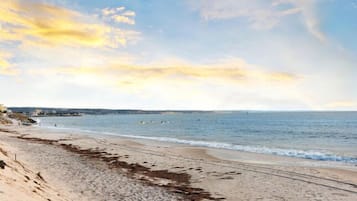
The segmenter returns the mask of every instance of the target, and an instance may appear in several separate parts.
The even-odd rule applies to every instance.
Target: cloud
[[[336,102],[331,102],[327,104],[326,104],[324,108],[331,109],[350,109],[357,108],[357,101],[334,101]]]
[[[132,103],[131,107],[170,108],[220,109],[256,108],[268,108],[273,102],[279,108],[286,106],[288,101],[303,102],[300,94],[296,95],[295,88],[303,78],[296,74],[282,71],[266,70],[266,66],[259,66],[251,64],[240,58],[234,57],[211,62],[195,63],[173,57],[154,62],[139,63],[139,58],[118,61],[115,57],[106,59],[104,63],[92,64],[69,63],[55,67],[47,68],[45,64],[40,68],[25,72],[29,77],[33,77],[41,85],[43,79],[61,86],[65,83],[69,86],[83,87],[108,92],[107,97],[114,97],[116,107],[122,107]],[[132,97],[132,101],[119,104],[118,101],[127,96]],[[56,87],[52,83],[52,87],[45,86],[47,90]],[[70,87],[65,90],[77,92]]]
[[[130,24],[130,25],[134,25],[135,23],[135,21],[134,20],[129,18],[129,17],[121,15],[115,15],[117,16],[113,16],[113,18],[116,22]]]
[[[37,3],[30,1],[6,0],[0,4],[0,23],[1,25],[0,36],[3,41],[18,41],[22,43],[31,42],[43,45],[56,46],[63,45],[85,47],[116,47],[126,44],[128,40],[132,39],[138,36],[138,32],[127,30],[123,30],[108,25],[99,21],[93,17],[85,15],[79,12],[62,7],[52,5],[43,3]]]
[[[325,36],[321,31],[319,27],[319,21],[315,13],[315,8],[316,0],[242,0],[238,1],[234,0],[199,0],[197,1],[189,1],[189,3],[193,9],[199,11],[201,17],[207,20],[224,20],[238,18],[246,18],[250,22],[250,26],[255,29],[270,29],[278,25],[284,17],[299,14],[302,18],[307,30],[315,37],[322,42],[325,41]]]
[[[125,11],[125,12],[121,14],[124,16],[136,16],[136,13],[133,11]]]
[[[122,7],[112,8],[106,8],[102,9],[102,15],[107,16],[109,16],[117,13],[118,12],[124,11],[125,9],[125,7],[121,6]]]
[[[10,65],[8,61],[7,60],[10,56],[11,55],[6,53],[0,52],[0,67],[3,69],[8,68]]]
[[[301,11],[301,13],[304,22],[308,31],[315,37],[322,42],[326,42],[326,37],[324,33],[320,30],[319,21],[315,11],[316,0],[276,0],[273,4],[277,6],[283,4],[291,4]]]
[[[258,0],[243,0],[239,1],[233,0],[227,0],[223,1],[217,0],[201,0],[190,3],[194,8],[200,12],[201,17],[207,20],[218,20],[231,19],[236,18],[243,17],[248,19],[252,27],[256,29],[269,29],[275,26],[280,22],[282,17],[295,14],[300,12],[300,10],[296,8],[279,9],[270,2],[272,1]]]
[[[262,67],[249,64],[241,59],[236,58],[212,64],[191,64],[188,62],[176,64],[172,61],[170,66],[164,63],[158,63],[149,65],[119,64],[114,63],[96,67],[63,67],[55,69],[56,73],[68,75],[97,77],[99,79],[122,86],[135,85],[139,87],[145,85],[152,83],[155,83],[160,85],[170,81],[185,82],[197,82],[224,83],[229,85],[244,84],[260,84],[264,83],[266,84],[293,83],[300,78],[296,75],[284,72],[276,72],[264,71]]]
[[[9,53],[3,52],[0,51],[0,75],[12,75],[17,74],[18,71],[12,67],[12,66],[8,60],[13,56]]]
[[[135,23],[135,20],[133,19],[136,15],[136,13],[134,11],[128,10],[127,11],[125,7],[120,7],[116,8],[107,8],[103,9],[101,13],[103,18],[106,19],[113,20],[114,22],[127,24],[132,25],[136,24]]]

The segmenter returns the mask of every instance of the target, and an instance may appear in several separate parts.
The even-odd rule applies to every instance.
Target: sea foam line
[[[135,139],[151,140],[155,141],[166,142],[181,144],[185,144],[193,146],[205,147],[212,148],[232,150],[239,151],[249,152],[263,154],[269,154],[274,155],[291,157],[307,159],[323,161],[328,161],[343,162],[353,164],[357,164],[357,157],[341,156],[335,154],[311,150],[304,150],[288,149],[274,148],[262,146],[255,146],[239,145],[221,142],[208,141],[188,140],[181,139],[168,137],[161,137],[133,135],[128,135],[110,132],[103,132],[73,128],[47,127],[46,128],[72,131],[76,131],[94,134],[98,134],[130,138]]]
[[[275,148],[265,147],[251,146],[228,144],[230,143],[200,141],[186,140],[174,138],[164,137],[149,137],[145,136],[125,135],[121,135],[119,136],[138,139],[156,140],[154,141],[169,142],[183,144],[187,144],[193,146],[207,147],[212,148],[225,149],[239,151],[250,152],[264,154],[269,154],[281,156],[295,157],[300,158],[325,161],[330,161],[343,162],[357,164],[357,158],[343,156],[339,156],[334,154],[328,153],[324,153],[316,151],[310,150],[306,151],[302,150],[288,149]]]

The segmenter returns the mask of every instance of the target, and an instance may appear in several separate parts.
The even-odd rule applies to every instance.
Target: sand
[[[0,200],[5,201],[40,201],[45,200],[47,201],[52,200],[63,201],[68,200],[58,191],[51,187],[43,177],[42,178],[41,172],[36,172],[26,167],[23,163],[18,160],[15,160],[14,149],[1,141],[0,142],[0,160],[6,163],[5,169],[0,169]]]
[[[196,147],[177,144],[132,139],[109,136],[99,136],[95,137],[76,133],[69,134],[49,131],[34,127],[10,126],[0,126],[0,147],[7,152],[8,156],[0,155],[0,160],[5,160],[15,168],[20,169],[16,164],[20,163],[31,172],[30,177],[35,179],[37,171],[41,173],[42,180],[37,179],[44,187],[40,194],[33,192],[35,186],[30,182],[25,182],[21,175],[10,174],[11,168],[6,167],[5,171],[0,169],[0,200],[8,200],[9,196],[16,197],[22,195],[30,198],[16,200],[42,200],[40,198],[55,200],[233,200],[337,200],[357,200],[357,167],[352,165],[329,162],[323,162],[234,151]],[[16,152],[17,162],[14,162],[13,157]],[[11,183],[5,183],[6,179],[12,179]],[[21,174],[30,174],[22,171]]]

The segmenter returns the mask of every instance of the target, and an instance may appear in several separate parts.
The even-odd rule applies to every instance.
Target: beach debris
[[[41,174],[40,173],[39,171],[36,175],[40,180],[45,181]]]
[[[227,177],[222,177],[219,179],[226,180],[233,180],[234,178],[230,176],[225,176]]]
[[[125,161],[119,160],[120,157],[109,156],[107,152],[94,149],[82,149],[78,146],[70,144],[61,143],[57,140],[44,139],[40,138],[33,138],[22,136],[17,136],[17,138],[30,141],[51,145],[59,146],[68,151],[79,154],[84,157],[91,159],[98,159],[106,163],[112,169],[120,169],[129,176],[135,178],[144,182],[149,185],[155,186],[159,186],[167,189],[168,191],[180,194],[187,200],[197,201],[206,200],[222,200],[225,198],[217,198],[213,197],[210,193],[201,188],[193,187],[191,185],[191,175],[184,173],[172,172],[168,170],[154,170],[148,167],[141,165],[137,163],[129,163]]]
[[[24,177],[28,180],[30,180],[29,176],[25,175]]]
[[[18,132],[16,131],[14,131],[6,129],[0,128],[0,132],[10,133],[14,134],[18,134]]]
[[[0,167],[1,169],[5,169],[6,163],[2,160],[0,160]]]

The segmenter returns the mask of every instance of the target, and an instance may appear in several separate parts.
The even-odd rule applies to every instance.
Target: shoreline
[[[45,151],[54,147],[65,152],[69,152],[84,161],[90,160],[92,164],[99,162],[103,169],[113,169],[123,177],[128,177],[140,185],[147,185],[160,189],[175,200],[202,200],[206,199],[217,200],[221,199],[230,200],[254,200],[260,198],[267,200],[275,200],[280,197],[289,200],[355,200],[357,196],[357,168],[353,166],[341,166],[335,167],[321,166],[322,163],[309,160],[234,151],[220,150],[210,148],[189,146],[163,142],[150,142],[146,140],[129,139],[118,137],[109,137],[97,138],[74,133],[50,133],[46,130],[32,127],[6,126],[1,126],[3,130],[8,129],[10,133],[0,131],[2,140],[16,147],[24,141],[29,144],[35,144]],[[49,177],[51,171],[42,167],[46,165],[34,159],[29,165],[43,171],[44,178]],[[31,152],[24,153],[26,163],[35,158]],[[61,183],[54,186],[67,186],[66,181]],[[83,186],[87,185],[91,181],[83,180]],[[64,161],[69,160],[67,156],[60,156]],[[178,182],[177,178],[186,178]],[[108,175],[103,175],[105,181]],[[16,136],[9,140],[11,135]],[[104,180],[103,186],[107,185]],[[53,178],[48,181],[57,180]],[[48,160],[53,160],[49,156]],[[193,195],[197,197],[188,197]]]
[[[206,141],[191,140],[168,137],[163,137],[132,135],[121,134],[106,132],[99,132],[74,128],[54,127],[48,127],[34,126],[41,130],[46,130],[51,133],[74,133],[77,135],[81,135],[89,137],[113,139],[113,138],[124,139],[141,142],[144,144],[156,144],[154,143],[170,144],[174,146],[184,146],[200,148],[209,150],[216,156],[220,156],[223,154],[216,154],[215,151],[220,152],[226,152],[232,158],[228,158],[224,156],[220,159],[232,160],[243,159],[240,157],[236,158],[235,153],[246,153],[246,156],[250,154],[254,157],[265,158],[273,157],[281,161],[287,160],[290,161],[290,158],[299,159],[296,161],[304,161],[304,165],[312,164],[314,166],[316,165],[330,167],[357,166],[357,157],[350,155],[345,155],[344,152],[332,153],[324,152],[313,150],[306,150],[291,148],[293,149],[275,147],[271,147],[248,145],[234,145],[226,142]],[[234,149],[228,146],[237,146],[241,149]],[[254,162],[254,160],[245,160],[245,162]],[[306,154],[306,156],[297,154],[295,153]],[[318,159],[314,158],[314,154],[318,157]],[[224,146],[213,146],[215,145],[226,145]],[[271,150],[269,151],[263,151],[265,150]],[[307,155],[310,153],[313,155]],[[326,156],[320,156],[322,155],[328,155]],[[337,160],[333,160],[334,157]]]

